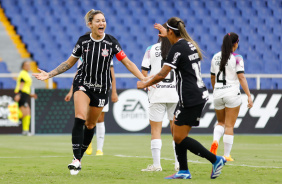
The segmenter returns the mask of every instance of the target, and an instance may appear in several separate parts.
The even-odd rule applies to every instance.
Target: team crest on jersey
[[[108,49],[102,49],[102,55],[103,57],[107,57],[109,54],[108,50],[109,51]]]
[[[83,86],[79,86],[79,90],[82,91],[86,91],[86,90]]]

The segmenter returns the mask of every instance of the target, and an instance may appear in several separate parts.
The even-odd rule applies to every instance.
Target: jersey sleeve
[[[150,46],[147,48],[142,61],[141,68],[142,70],[149,71],[151,68],[151,60],[150,60],[151,58],[150,53],[151,55],[151,50],[152,46]]]
[[[244,73],[244,61],[242,56],[240,55],[236,55],[235,59],[236,57],[236,70],[237,74],[242,73]]]
[[[126,55],[122,49],[121,45],[119,44],[118,40],[113,37],[113,54],[115,54],[117,59],[120,61],[126,57]]]
[[[167,59],[164,64],[165,65],[167,65],[175,69],[176,69],[178,64],[180,60],[181,54],[178,50],[176,46],[172,46],[171,51],[170,49],[169,53],[167,57]]]
[[[81,57],[82,53],[82,42],[80,38],[79,39],[76,44],[73,50],[71,55],[76,58],[77,58]]]
[[[211,62],[210,74],[213,75],[215,75],[214,60],[214,56]]]

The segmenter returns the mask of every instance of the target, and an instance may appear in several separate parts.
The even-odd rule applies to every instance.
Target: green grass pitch
[[[174,160],[172,145],[172,139],[170,135],[162,135],[163,144],[161,154],[163,172],[141,172],[140,170],[147,167],[148,164],[152,164],[150,145],[150,135],[105,135],[104,156],[95,156],[96,138],[93,139],[93,155],[85,155],[82,161],[82,170],[77,176],[71,176],[66,166],[72,161],[71,135],[39,136],[26,137],[22,136],[0,135],[0,184],[19,183],[38,184],[42,183],[67,184],[75,183],[84,184],[100,183],[111,184],[127,184],[131,183],[135,184],[174,183],[187,183],[204,184],[208,183],[227,184],[233,184],[237,183],[241,184],[252,183],[258,184],[262,183],[265,184],[282,183],[282,136],[235,135],[234,143],[232,151],[232,157],[236,160],[233,162],[229,162],[224,166],[221,176],[214,180],[210,180],[211,164],[203,158],[194,155],[188,151],[188,166],[192,176],[192,180],[165,180],[164,177],[175,173],[173,164]],[[212,141],[212,135],[191,135],[190,136],[196,139],[209,149]],[[218,154],[223,155],[223,144],[221,139],[219,147]]]

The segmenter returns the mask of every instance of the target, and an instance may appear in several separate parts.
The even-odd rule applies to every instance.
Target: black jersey
[[[174,44],[169,52],[166,63],[163,63],[175,69],[177,77],[177,90],[179,97],[179,102],[182,107],[189,107],[197,105],[203,103],[205,103],[208,99],[209,94],[205,85],[202,79],[201,74],[200,58],[198,54],[195,46],[191,43],[181,38],[177,43]]]
[[[112,36],[108,34],[104,34],[103,38],[99,40],[95,40],[90,33],[82,36],[79,38],[72,52],[72,56],[77,58],[81,57],[83,61],[81,65],[78,69],[77,74],[74,80],[74,83],[83,85],[89,88],[93,92],[105,93],[110,90],[111,84],[110,65],[114,55],[115,55],[122,51],[121,47],[117,40]]]

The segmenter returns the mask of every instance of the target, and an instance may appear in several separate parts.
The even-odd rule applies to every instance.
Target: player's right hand
[[[49,74],[46,72],[38,68],[38,71],[41,73],[33,73],[32,75],[38,79],[39,80],[45,80],[49,78]]]

